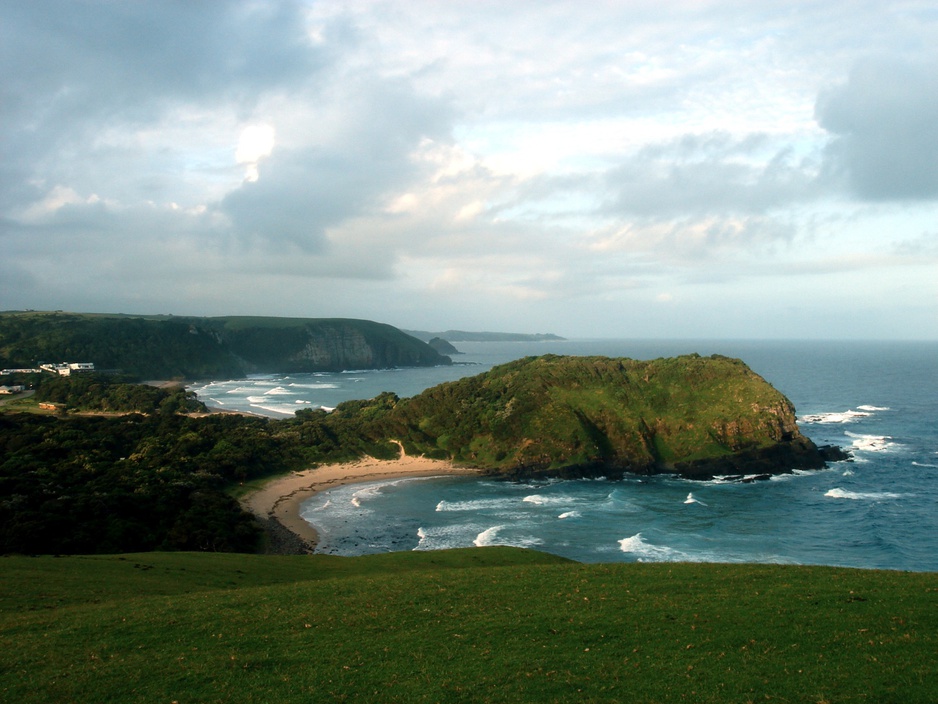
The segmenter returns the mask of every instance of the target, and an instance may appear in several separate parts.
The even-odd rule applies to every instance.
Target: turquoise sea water
[[[321,533],[320,551],[348,555],[376,552],[493,544],[529,546],[588,562],[693,560],[798,563],[915,570],[938,570],[938,343],[695,341],[624,341],[598,340],[534,343],[461,343],[457,366],[441,368],[262,377],[216,382],[195,389],[206,402],[284,418],[298,408],[334,405],[344,399],[370,397],[388,389],[406,397],[440,382],[487,370],[491,365],[530,354],[600,354],[644,359],[693,352],[740,357],[795,403],[803,432],[820,444],[836,444],[850,449],[854,458],[817,472],[799,472],[762,482],[699,482],[663,477],[514,483],[470,478],[411,479],[352,485],[319,494],[304,504],[301,514]]]

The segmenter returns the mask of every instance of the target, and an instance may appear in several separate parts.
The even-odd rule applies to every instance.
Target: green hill
[[[934,702],[938,640],[937,575],[790,566],[655,564],[581,565],[538,553],[510,548],[474,548],[454,551],[393,554],[359,558],[162,554],[84,557],[0,558],[0,700],[25,704],[55,702],[524,702]]]
[[[256,317],[222,317],[206,318],[163,316],[148,317],[36,312],[8,312],[0,314],[0,368],[34,367],[38,362],[93,362],[97,369],[117,370],[140,379],[185,379],[236,376],[251,372],[301,372],[439,365],[451,363],[427,344],[391,326],[365,320]]]
[[[697,476],[743,472],[749,474],[824,466],[824,454],[798,430],[792,403],[738,359],[693,355],[649,361],[595,357],[565,357],[550,355],[517,360],[476,376],[441,385],[399,402],[387,421],[388,434],[404,439],[408,452],[450,458],[458,462],[515,475],[535,473],[620,475],[624,472],[645,473],[665,471]]]

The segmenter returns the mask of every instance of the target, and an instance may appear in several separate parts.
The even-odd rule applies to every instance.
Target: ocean
[[[342,400],[372,397],[385,390],[407,397],[441,382],[484,371],[496,364],[536,354],[595,354],[646,359],[694,352],[739,357],[794,402],[802,431],[819,444],[835,444],[847,448],[854,457],[819,471],[797,472],[760,482],[694,481],[665,477],[517,482],[466,477],[395,480],[345,486],[315,496],[303,505],[301,515],[320,532],[319,552],[344,555],[498,544],[536,548],[584,562],[685,561],[814,564],[920,571],[938,571],[938,342],[762,341],[684,341],[572,340],[531,343],[457,343],[462,352],[452,367],[317,374],[272,375],[213,382],[192,388],[209,404],[284,418],[304,407],[333,407]]]

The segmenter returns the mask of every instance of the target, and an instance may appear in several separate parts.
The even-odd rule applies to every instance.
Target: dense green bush
[[[94,374],[82,374],[65,377],[46,375],[38,381],[35,397],[38,401],[62,404],[68,410],[102,411],[106,412],[175,413],[198,412],[207,410],[193,392],[188,392],[182,387],[160,388],[139,384],[123,383],[106,376]]]
[[[192,417],[170,413],[167,403],[187,398],[184,393],[150,395],[161,390],[138,387],[153,414],[112,417],[67,415],[58,417],[30,414],[0,414],[0,553],[104,553],[155,550],[251,551],[257,547],[258,533],[251,518],[226,492],[239,483],[321,463],[355,459],[364,453],[385,458],[396,457],[397,446],[379,438],[370,421],[395,403],[396,397],[387,394],[372,401],[343,403],[332,413],[305,410],[292,419],[278,421],[229,413]],[[50,382],[45,397],[66,403],[91,398],[101,407],[127,391],[122,384],[108,385],[90,377]]]

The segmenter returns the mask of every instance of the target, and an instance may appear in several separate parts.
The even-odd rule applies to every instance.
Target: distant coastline
[[[439,338],[451,343],[458,342],[528,342],[551,341],[563,341],[567,339],[551,333],[535,333],[531,334],[521,333],[489,332],[485,331],[475,332],[456,330],[449,330],[441,332],[431,332],[415,330],[404,330],[402,331],[425,342],[429,342],[432,338]]]

